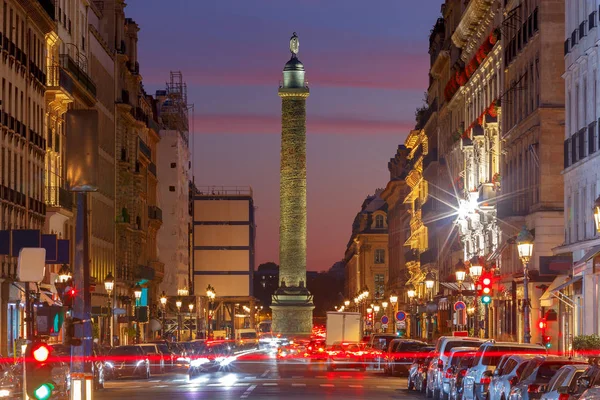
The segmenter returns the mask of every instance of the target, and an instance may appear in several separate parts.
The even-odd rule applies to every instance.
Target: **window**
[[[378,298],[383,298],[385,293],[385,275],[383,274],[375,274],[374,278],[375,288],[375,298],[380,299]]]
[[[375,228],[379,229],[383,229],[384,227],[384,216],[382,215],[377,215],[375,218]]]
[[[171,192],[175,192],[175,186],[169,186],[169,191]]]
[[[374,260],[375,264],[381,264],[385,263],[385,250],[383,249],[376,249],[375,252],[375,256]]]
[[[170,166],[172,168],[176,168],[176,163],[171,163]]]

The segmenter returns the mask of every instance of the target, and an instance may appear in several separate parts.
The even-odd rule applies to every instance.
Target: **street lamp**
[[[483,267],[479,261],[479,257],[473,257],[470,262],[469,275],[470,275],[476,283],[480,276],[481,277],[483,271]]]
[[[382,304],[383,309],[386,310],[387,310],[388,304],[388,302],[387,301],[383,301]]]
[[[107,293],[108,297],[108,302],[109,324],[109,336],[110,334],[109,343],[112,348],[113,342],[113,325],[111,297],[114,287],[114,277],[110,271],[105,278],[104,283],[105,289]]]
[[[211,328],[212,322],[211,318],[212,304],[216,296],[216,292],[214,288],[209,284],[207,287],[206,292],[209,302],[209,306],[207,312],[208,316],[207,317],[207,339],[210,338],[211,332]]]
[[[136,301],[135,305],[136,323],[136,338],[138,345],[140,342],[140,331],[139,310],[139,302],[141,298],[142,292],[142,288],[138,283],[134,288],[134,294]]]
[[[161,328],[162,326],[161,335],[161,339],[164,339],[164,327],[165,323],[167,298],[166,293],[163,291],[160,298],[160,302],[162,309],[162,321]]]
[[[455,266],[455,274],[456,280],[459,286],[459,292],[462,291],[462,284],[465,280],[467,271],[466,272],[465,264],[461,261],[463,260],[459,260],[457,264]]]
[[[600,195],[595,201],[593,210],[593,214],[596,228],[597,232],[600,233]]]
[[[433,272],[431,271],[429,271],[426,275],[425,279],[425,283],[426,289],[427,289],[432,292],[433,287],[434,289],[435,280],[435,276]]]
[[[181,317],[181,313],[182,302],[181,298],[178,298],[175,303],[178,311],[177,317],[177,331],[178,341],[181,341],[181,322],[180,324]]]
[[[519,256],[523,262],[524,274],[523,282],[524,288],[524,343],[530,343],[531,338],[530,327],[530,314],[529,291],[528,265],[532,255],[533,249],[533,244],[534,238],[528,229],[524,226],[517,236],[517,244]]]
[[[58,274],[59,282],[64,283],[71,279],[72,275],[70,270],[66,264],[62,264],[61,268],[59,269]],[[114,278],[113,281],[114,283]]]
[[[469,273],[472,278],[475,285],[474,298],[474,306],[471,311],[471,316],[475,315],[473,329],[474,327],[474,333],[476,337],[479,337],[479,327],[478,296],[478,291],[477,287],[479,279],[482,275],[483,271],[483,267],[480,262],[479,257],[476,256],[471,259],[470,264]]]
[[[345,300],[344,303],[345,308],[348,308],[350,304],[350,301],[349,300]]]
[[[194,307],[194,305],[193,303],[189,303],[188,306],[190,314],[190,324],[189,328],[190,332],[190,340],[192,340],[192,323],[191,318],[192,320],[192,315]]]

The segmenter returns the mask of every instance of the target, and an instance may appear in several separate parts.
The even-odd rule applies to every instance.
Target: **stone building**
[[[352,233],[345,252],[344,260],[346,273],[347,289],[346,297],[351,300],[362,290],[367,289],[369,293],[367,302],[382,302],[386,295],[386,286],[388,279],[388,264],[389,260],[388,247],[388,228],[387,215],[388,205],[381,197],[382,189],[377,189],[373,195],[367,196],[355,218],[352,227]]]
[[[118,46],[116,54],[117,72],[116,140],[118,158],[116,184],[119,189],[116,197],[117,211],[117,223],[116,234],[117,240],[116,279],[118,300],[130,305],[133,297],[132,288],[138,283],[144,288],[140,305],[155,307],[159,298],[158,286],[164,276],[164,264],[159,261],[157,251],[157,233],[162,224],[162,212],[157,203],[157,169],[156,164],[160,127],[157,121],[156,101],[144,91],[137,58],[138,25],[133,20],[124,18],[121,1],[116,2],[121,8],[117,10],[117,20],[116,27],[117,31],[116,38]],[[130,326],[125,323],[119,325],[121,333],[127,332]],[[129,312],[130,316],[133,308]]]
[[[10,0],[0,3],[0,15],[4,15],[0,22],[0,81],[0,230],[32,229],[40,230],[44,228],[46,208],[44,201],[44,177],[47,143],[47,106],[45,98],[47,63],[46,55],[50,53],[57,39],[54,21],[54,9],[51,3],[31,0],[19,1]],[[0,354],[12,354],[12,341],[22,335],[18,302],[23,299],[20,291],[6,279],[15,277],[17,258],[3,255],[0,258],[2,268],[0,292]]]
[[[556,286],[552,289],[563,301],[559,301],[548,295],[545,306],[553,307],[566,316],[565,320],[560,326],[560,331],[566,333],[565,339],[584,334],[600,334],[600,318],[597,307],[597,300],[600,295],[598,288],[598,276],[593,264],[597,264],[600,243],[593,219],[592,210],[594,202],[600,193],[599,171],[600,167],[598,132],[599,105],[597,93],[599,53],[596,44],[600,34],[598,27],[599,21],[597,4],[581,1],[565,1],[565,40],[564,44],[565,60],[565,99],[564,160],[564,244],[554,249],[555,254],[570,254],[574,262],[573,269],[564,271],[558,277],[560,286]],[[568,350],[570,342],[560,343]]]

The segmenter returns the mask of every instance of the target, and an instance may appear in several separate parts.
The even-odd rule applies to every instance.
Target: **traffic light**
[[[70,317],[65,319],[63,329],[64,329],[63,334],[63,344],[69,346],[77,346],[81,345],[81,339],[75,337],[75,325],[81,323],[81,320],[78,318],[74,318]]]
[[[547,323],[545,318],[543,318],[539,320],[538,325],[539,329],[543,331],[547,328]]]
[[[491,275],[487,274],[483,274],[485,275],[482,275],[480,280],[481,284],[481,302],[486,305],[491,303],[493,294],[492,285],[492,279]]]
[[[73,303],[77,293],[76,289],[70,286],[66,288],[62,297],[62,301],[64,306],[69,308],[73,307]]]
[[[47,344],[40,342],[34,342],[27,347],[26,356],[26,392],[30,398],[38,400],[46,400],[50,398],[55,387],[52,377],[52,367],[49,362],[50,357],[53,349]]]
[[[543,338],[543,344],[547,349],[551,348],[552,344],[551,341],[551,337],[546,335],[544,335]]]

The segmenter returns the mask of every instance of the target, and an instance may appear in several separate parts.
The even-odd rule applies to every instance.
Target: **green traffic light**
[[[491,299],[492,300],[490,296],[486,295],[482,297],[481,300],[483,304],[487,304],[491,303]]]
[[[46,400],[50,398],[52,394],[54,387],[52,384],[48,383],[44,383],[34,391],[34,395],[37,400]]]

